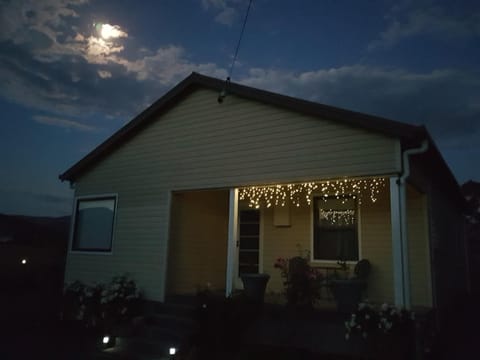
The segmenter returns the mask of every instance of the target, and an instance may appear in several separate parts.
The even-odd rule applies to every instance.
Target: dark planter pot
[[[264,303],[264,297],[265,293],[266,285],[270,277],[268,274],[242,274],[241,277],[244,287],[244,292],[247,298],[253,302],[258,303]]]
[[[366,281],[362,280],[352,279],[346,280],[333,280],[330,285],[337,307],[338,311],[346,313],[354,312],[357,308],[358,304],[362,299],[363,292],[366,288]]]

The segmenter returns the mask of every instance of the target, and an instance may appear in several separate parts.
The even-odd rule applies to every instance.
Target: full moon
[[[100,34],[103,39],[107,40],[111,38],[127,37],[127,33],[121,30],[119,26],[115,25],[106,24],[102,24],[100,30]]]
[[[102,24],[100,32],[102,38],[107,39],[112,38],[110,37],[115,37],[115,28],[112,26],[108,24]]]

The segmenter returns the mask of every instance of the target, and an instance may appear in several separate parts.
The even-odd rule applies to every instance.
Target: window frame
[[[338,260],[320,259],[315,259],[314,256],[315,229],[315,199],[317,198],[321,199],[325,197],[321,194],[317,194],[313,193],[310,198],[311,202],[311,206],[310,217],[311,217],[310,228],[311,233],[310,240],[310,262],[314,264],[318,264],[337,265]],[[354,265],[360,260],[362,259],[362,247],[361,224],[361,208],[358,199],[355,199],[355,204],[357,217],[356,226],[357,236],[358,256],[358,260],[347,260],[346,264]],[[343,194],[339,196],[351,198],[355,195],[351,194]],[[333,194],[326,197],[334,199],[337,197]]]
[[[118,193],[105,193],[103,194],[88,195],[80,196],[75,196],[73,203],[72,220],[70,225],[69,248],[69,253],[76,254],[106,255],[111,255],[113,252],[115,236],[116,222],[117,211],[118,203]],[[74,242],[76,226],[77,216],[77,211],[80,201],[94,201],[96,200],[114,200],[114,208],[111,237],[110,249],[106,250],[93,249],[91,250],[74,248]]]

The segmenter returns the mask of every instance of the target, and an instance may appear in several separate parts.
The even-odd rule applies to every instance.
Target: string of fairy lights
[[[325,209],[319,208],[319,215],[321,221],[323,219],[333,224],[348,225],[353,225],[355,222],[355,210],[351,209],[341,210],[329,209]]]
[[[372,203],[376,202],[381,191],[386,185],[386,180],[382,178],[349,179],[345,179],[331,180],[319,182],[312,182],[245,187],[239,189],[239,199],[248,201],[249,207],[258,209],[263,206],[269,208],[272,206],[285,206],[288,202],[294,206],[299,207],[303,204],[310,205],[312,200],[312,194],[321,198],[326,202],[328,199],[333,198],[340,200],[344,203],[350,198],[356,199],[360,205],[365,199],[369,199]]]

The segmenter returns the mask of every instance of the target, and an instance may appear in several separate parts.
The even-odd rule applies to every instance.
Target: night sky
[[[59,175],[193,71],[224,79],[227,75],[249,0],[175,0],[153,1],[125,0],[112,1],[80,0],[0,0],[0,208],[1,213],[50,216],[66,215],[71,212],[72,194],[69,185],[58,180]],[[392,1],[324,0],[306,1],[254,0],[233,74],[232,81],[276,92],[410,123],[426,125],[460,184],[470,179],[480,181],[480,4],[479,0],[441,1]]]

